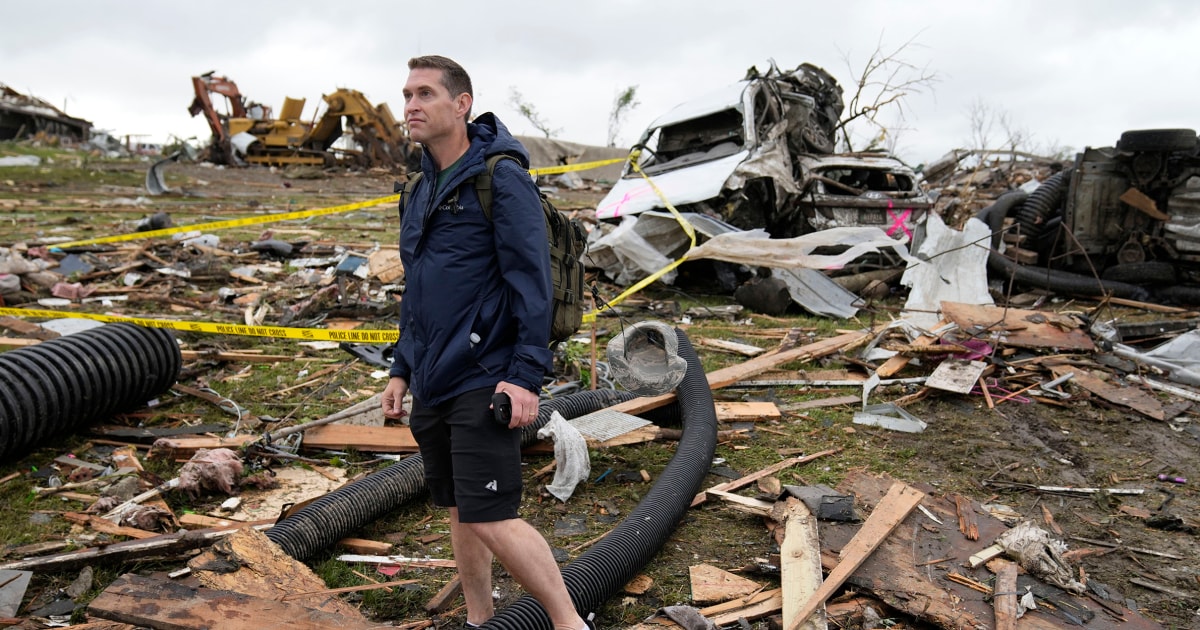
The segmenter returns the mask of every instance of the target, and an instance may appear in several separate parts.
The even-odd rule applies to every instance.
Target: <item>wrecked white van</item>
[[[650,124],[631,152],[618,182],[597,206],[597,219],[612,220],[666,207],[654,186],[679,210],[714,216],[740,229],[764,228],[774,238],[786,238],[836,226],[879,226],[899,240],[910,235],[932,204],[922,191],[913,172],[897,160],[882,154],[830,154],[835,144],[835,131],[843,108],[841,87],[824,69],[806,63],[787,73],[772,65],[765,75],[753,67],[744,80],[676,107]],[[643,175],[653,180],[653,188]]]

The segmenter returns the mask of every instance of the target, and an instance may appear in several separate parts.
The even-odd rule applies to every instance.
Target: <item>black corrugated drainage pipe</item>
[[[0,354],[0,461],[12,461],[54,438],[61,438],[94,421],[136,408],[166,391],[175,383],[182,365],[181,351],[172,334],[165,329],[149,328],[116,322]]]
[[[709,470],[715,449],[717,420],[712,394],[703,369],[685,333],[677,329],[679,344],[678,354],[689,364],[684,378],[677,389],[677,398],[683,418],[684,431],[675,453],[655,484],[630,515],[594,546],[563,569],[563,577],[576,608],[586,616],[619,591],[659,550],[685,514]],[[515,630],[554,630],[549,618],[540,604],[530,596],[524,596],[481,626],[485,628],[503,628]]]
[[[1146,301],[1150,296],[1149,291],[1136,285],[1108,280],[1099,280],[1093,277],[1062,270],[1045,267],[1034,267],[1022,265],[997,252],[1004,219],[1011,209],[1025,201],[1026,194],[1020,191],[1013,191],[1000,196],[992,205],[981,210],[976,216],[990,226],[993,233],[992,248],[988,256],[988,267],[1008,280],[1061,292],[1085,295],[1102,295],[1110,293],[1117,297]]]
[[[279,522],[266,532],[266,536],[292,557],[303,560],[415,498],[427,496],[421,454],[414,455],[321,497]],[[635,398],[633,394],[611,390],[586,390],[540,403],[538,421],[522,429],[522,440],[525,445],[536,441],[537,430],[546,424],[555,410],[568,420]],[[663,408],[662,414],[671,414],[671,409]]]

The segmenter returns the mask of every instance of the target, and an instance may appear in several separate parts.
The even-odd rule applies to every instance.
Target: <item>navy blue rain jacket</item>
[[[552,354],[548,347],[552,310],[550,258],[543,213],[537,189],[528,174],[529,160],[526,150],[490,112],[468,124],[470,147],[441,190],[434,191],[438,175],[428,153],[422,158],[423,177],[401,208],[400,253],[405,272],[406,289],[401,301],[400,337],[395,347],[391,375],[405,378],[414,397],[426,406],[437,405],[464,392],[508,381],[537,393],[544,374],[552,370]],[[471,178],[485,170],[487,156],[502,153],[514,156],[520,161],[499,160],[493,174],[492,220],[484,214]]]

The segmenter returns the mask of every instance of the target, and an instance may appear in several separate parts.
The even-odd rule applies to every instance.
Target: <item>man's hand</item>
[[[533,423],[537,420],[539,396],[520,386],[502,380],[496,387],[495,392],[503,392],[509,395],[512,409],[512,417],[508,427],[513,430]]]
[[[407,415],[403,408],[403,400],[408,390],[408,383],[404,378],[398,377],[391,377],[381,396],[381,403],[383,412],[386,417],[392,419],[399,419]]]

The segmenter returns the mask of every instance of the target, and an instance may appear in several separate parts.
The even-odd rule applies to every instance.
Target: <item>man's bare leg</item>
[[[467,609],[467,622],[474,624],[482,624],[494,615],[491,575],[493,554],[472,528],[459,522],[457,507],[449,508],[451,532],[455,561]]]
[[[584,628],[584,621],[575,610],[550,547],[540,533],[525,521],[519,518],[494,522],[461,524],[469,527],[492,552],[519,584],[543,606],[557,630],[580,630]]]

